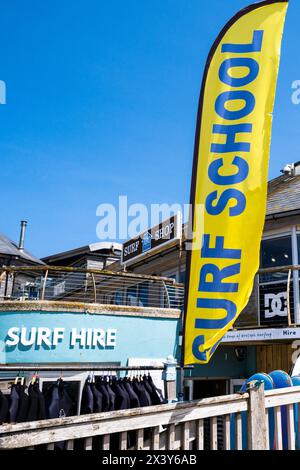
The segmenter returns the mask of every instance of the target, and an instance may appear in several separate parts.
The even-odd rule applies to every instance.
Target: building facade
[[[195,366],[193,371],[186,372],[184,381],[186,398],[193,399],[233,392],[239,388],[244,379],[258,371],[267,372],[278,369],[290,371],[297,357],[300,343],[299,281],[300,233],[300,162],[291,165],[287,165],[283,174],[269,182],[266,217],[260,256],[260,270],[255,280],[253,291],[248,304],[231,330],[226,336],[208,365]],[[123,267],[119,261],[110,267],[116,271],[124,269],[130,272],[170,277],[179,283],[185,284],[185,239],[186,227],[183,226],[182,240],[173,240],[168,245],[146,253],[144,257]],[[178,341],[181,345],[182,326]]]

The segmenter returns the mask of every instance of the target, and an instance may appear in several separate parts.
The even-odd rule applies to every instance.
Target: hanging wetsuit
[[[60,406],[59,401],[60,401],[58,384],[57,383],[50,386],[45,393],[46,401],[46,406],[47,418],[52,419],[59,417]]]
[[[153,402],[153,396],[152,398],[153,391],[151,387],[151,386],[147,380],[147,379],[146,375],[144,375],[141,381],[141,382],[145,389],[151,402],[151,405],[158,404]]]
[[[9,421],[10,423],[14,423],[17,421],[17,417],[19,405],[19,397],[18,388],[16,384],[13,384],[11,387],[10,399],[9,414]]]
[[[151,376],[149,374],[148,376],[144,375],[143,380],[143,382],[149,394],[150,394],[152,405],[157,405],[165,403],[165,401],[161,393],[156,387],[153,381]]]
[[[141,406],[140,403],[139,399],[137,395],[133,389],[131,382],[127,379],[125,379],[123,383],[124,386],[129,396],[130,402],[130,408],[136,408]]]
[[[144,386],[143,386],[141,382],[140,382],[136,379],[134,379],[132,383],[133,384],[133,388],[139,399],[140,405],[141,407],[148,406],[151,404],[150,397]]]
[[[112,389],[110,383],[106,383],[105,386],[108,393],[109,399],[109,407],[108,411],[115,411],[115,403],[116,395]]]
[[[67,390],[67,385],[65,385],[62,379],[58,379],[56,383],[50,386],[46,393],[47,399],[46,404],[47,414],[50,419],[69,416],[73,415],[74,409],[74,403],[72,399]],[[62,441],[55,443],[55,448],[62,450],[64,450],[66,442]]]
[[[105,412],[109,411],[110,407],[110,399],[109,394],[105,385],[105,383],[103,377],[96,377],[96,389],[101,393],[102,397],[102,411]]]
[[[8,410],[9,410],[8,401],[7,397],[0,391],[0,424],[6,423],[9,421],[9,417]]]
[[[68,390],[68,385],[62,381],[59,383],[60,413],[60,417],[65,416],[70,416],[74,415],[75,411],[75,403]]]
[[[129,408],[130,406],[130,400],[128,394],[124,390],[119,382],[120,381],[114,380],[112,384],[112,390],[114,391],[115,395],[115,410],[124,410]]]
[[[93,408],[94,413],[98,413],[102,412],[103,395],[102,394],[96,387],[95,383],[93,383],[90,385],[94,400],[94,410]]]
[[[43,394],[39,388],[39,382],[37,381],[33,384],[31,383],[28,388],[29,405],[28,408],[27,421],[42,420],[46,418],[46,413],[45,400]]]
[[[89,380],[87,379],[83,388],[81,405],[80,414],[89,414],[94,412],[94,397]]]
[[[63,381],[59,379],[56,383],[50,386],[46,393],[47,400],[46,401],[47,416],[51,419],[60,417],[71,416],[74,411],[74,405],[73,400],[69,393],[68,394],[67,385]]]

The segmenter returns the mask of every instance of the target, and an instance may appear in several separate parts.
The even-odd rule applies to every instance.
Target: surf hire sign
[[[212,47],[205,68],[198,113],[194,157],[191,196],[193,226],[192,249],[188,252],[184,337],[184,364],[208,363],[225,333],[229,330],[247,303],[252,290],[254,277],[259,265],[259,251],[265,215],[269,151],[271,136],[272,116],[280,56],[282,35],[288,2],[280,0],[269,0],[248,7],[237,14],[224,28]],[[195,207],[202,207],[202,217],[200,213]]]

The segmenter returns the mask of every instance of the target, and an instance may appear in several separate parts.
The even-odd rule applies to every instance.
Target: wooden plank
[[[278,362],[278,370],[282,370],[285,371],[286,367],[285,349],[285,345],[279,345]]]
[[[129,411],[119,411],[111,413],[105,413],[94,415],[88,415],[89,421],[84,416],[73,418],[70,424],[69,418],[62,418],[57,422],[51,423],[45,428],[45,424],[41,420],[41,426],[35,422],[35,428],[28,426],[26,432],[14,432],[15,429],[13,425],[5,426],[5,430],[11,430],[4,435],[2,425],[0,431],[0,448],[23,448],[27,446],[72,439],[76,436],[76,438],[86,438],[106,434],[111,434],[150,427],[163,426],[190,421],[248,410],[246,397],[237,395],[234,400],[222,397],[218,400],[214,399],[210,399],[210,403],[204,405],[200,404],[182,408],[179,404],[176,409],[171,405],[166,408],[166,405],[160,405],[164,411],[159,412],[160,408],[154,407],[153,413],[149,413],[149,408],[146,412],[139,410],[138,415],[136,410]],[[102,415],[112,415],[106,418]]]
[[[281,349],[280,344],[273,344],[273,370],[281,370],[282,368],[282,363],[281,358],[282,354],[281,353]]]
[[[265,401],[266,408],[273,408],[273,407],[286,405],[299,403],[300,401],[300,393],[298,392],[299,393],[289,394],[281,394],[283,393],[273,396],[266,396]]]
[[[230,434],[230,415],[225,415],[224,418],[224,450],[229,450],[231,449]]]
[[[174,449],[176,450],[180,450],[182,441],[182,430],[180,425],[179,424],[175,426],[175,432]]]
[[[120,450],[127,450],[127,431],[123,432],[120,433],[119,442]]]
[[[287,417],[288,437],[288,449],[291,450],[295,450],[295,436],[294,417],[294,406],[292,405],[288,405],[287,408]]]
[[[268,397],[273,396],[290,395],[299,394],[300,397],[300,386],[294,386],[296,387],[285,388],[269,390],[265,391],[265,396]]]
[[[236,450],[242,450],[242,417],[241,413],[237,413],[236,416]]]
[[[292,344],[287,344],[287,356],[286,354],[287,360],[287,373],[290,373],[291,368],[293,365],[292,357],[294,352],[294,350],[291,345]]]
[[[143,429],[139,429],[138,431],[137,429],[136,440],[136,450],[143,450],[144,438],[144,431]]]
[[[85,439],[84,442],[84,450],[92,450],[92,445],[93,441],[92,437],[89,437]]]
[[[69,440],[66,442],[65,449],[66,450],[74,450],[74,440]]]
[[[218,449],[217,434],[217,417],[214,417],[210,418],[210,449],[212,450],[216,450]]]
[[[196,421],[196,449],[199,450],[203,450],[204,448],[204,424],[203,420],[200,420]]]
[[[159,426],[157,426],[152,429],[152,442],[151,449],[154,450],[159,450]]]
[[[269,421],[269,410],[267,409],[265,409],[265,417],[266,435],[266,450],[270,450],[270,438]]]
[[[192,448],[192,445],[191,445],[195,440],[196,442],[196,427],[198,423],[197,421],[190,421],[189,424],[189,434],[190,448]]]
[[[109,450],[110,448],[110,435],[108,434],[104,434],[102,438],[102,442],[101,446],[102,450]]]
[[[281,408],[279,407],[275,407],[274,409],[275,429],[275,450],[283,450],[282,435],[282,427],[281,412]]]
[[[172,404],[158,405],[146,407],[142,409],[138,408],[127,410],[107,412],[53,419],[14,424],[6,424],[0,426],[0,434],[6,434],[11,431],[22,431],[35,429],[38,427],[39,429],[52,428],[58,425],[67,425],[89,423],[94,423],[100,421],[111,421],[111,418],[117,419],[126,418],[143,415],[143,416],[161,414],[164,412],[172,412],[177,419],[178,415],[188,414],[196,410],[202,410],[215,406],[223,406],[234,407],[228,412],[235,412],[235,406],[240,403],[244,403],[243,410],[247,410],[247,405],[246,401],[248,397],[247,393],[242,395],[235,394],[209,398],[187,402]],[[190,421],[187,417],[184,421]],[[208,413],[205,417],[209,417]],[[300,386],[298,388],[300,393]]]
[[[175,432],[175,426],[174,424],[170,424],[168,427],[167,432],[167,450],[174,450]]]
[[[268,345],[267,347],[266,345],[266,373],[268,373],[272,371],[273,369],[273,350],[272,345]]]
[[[262,345],[260,345],[259,347],[258,345],[257,363],[257,370],[260,372],[265,372],[266,370],[267,365],[266,354],[266,346]]]
[[[282,369],[283,371],[288,372],[288,362],[287,353],[288,353],[287,349],[287,345],[284,344],[282,345],[281,346]]]
[[[189,437],[190,433],[189,422],[185,422],[182,426],[182,440],[181,449],[184,450],[189,450],[190,444]]]

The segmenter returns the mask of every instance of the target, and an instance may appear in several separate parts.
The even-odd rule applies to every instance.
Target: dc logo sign
[[[265,318],[272,318],[276,316],[285,317],[287,316],[287,292],[280,292],[282,293],[275,294],[269,293],[264,295]]]

